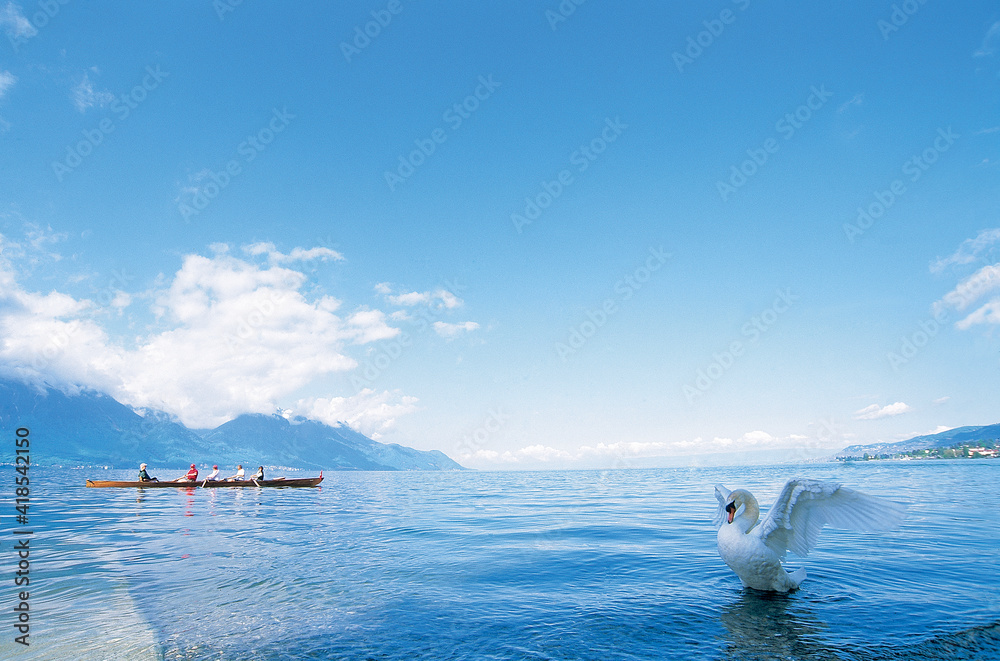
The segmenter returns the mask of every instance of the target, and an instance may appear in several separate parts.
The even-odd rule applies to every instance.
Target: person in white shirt
[[[233,476],[227,478],[228,481],[232,481],[234,480],[239,481],[243,481],[245,478],[245,472],[241,464],[238,466],[237,473]]]
[[[213,465],[213,471],[207,476],[206,480],[213,481],[217,479],[220,471],[219,470],[218,465]]]

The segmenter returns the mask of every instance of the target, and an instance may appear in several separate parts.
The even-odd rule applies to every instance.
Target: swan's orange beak
[[[730,525],[733,521],[736,509],[734,501],[726,505],[725,510],[728,515],[728,522]]]

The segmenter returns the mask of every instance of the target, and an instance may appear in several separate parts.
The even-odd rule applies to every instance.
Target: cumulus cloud
[[[56,292],[41,294],[25,291],[19,287],[13,273],[0,264],[0,335],[3,339],[0,349],[0,366],[7,375],[30,381],[40,381],[43,375],[57,375],[56,381],[66,385],[110,385],[103,368],[120,362],[121,356],[108,348],[108,338],[104,331],[87,316],[94,306],[90,301],[79,301],[70,296]],[[86,355],[94,356],[94,360],[81,360]]]
[[[217,250],[215,256],[186,255],[179,270],[149,295],[156,322],[153,328],[127,342],[110,338],[99,323],[99,304],[58,292],[39,294],[21,288],[8,262],[0,260],[0,366],[6,375],[63,386],[85,386],[104,391],[130,406],[162,409],[192,427],[213,427],[245,412],[273,413],[278,403],[328,374],[354,369],[358,363],[345,352],[345,346],[394,337],[400,330],[388,326],[382,311],[361,308],[341,315],[339,301],[329,296],[310,297],[304,292],[307,276],[299,271],[271,264],[264,266],[232,257],[226,250]],[[376,431],[411,409],[413,400],[369,392],[364,397],[310,401],[310,410],[325,411],[326,419],[347,418]],[[122,292],[107,296],[106,306],[120,310],[134,303],[130,295]]]
[[[898,402],[881,407],[877,403],[856,411],[854,414],[855,419],[862,420],[873,420],[905,414],[913,410],[910,406],[902,402]]]
[[[380,393],[366,387],[355,395],[347,397],[317,398],[301,399],[296,405],[296,412],[307,417],[333,426],[343,421],[352,428],[375,439],[394,426],[398,418],[417,410],[418,398],[404,395],[399,391],[384,391]]]
[[[92,82],[90,81],[88,73],[85,72],[82,80],[71,90],[71,98],[75,107],[81,113],[85,112],[92,107],[103,107],[113,101],[116,97],[111,92],[104,90],[95,90]]]
[[[458,323],[453,323],[437,321],[432,324],[435,331],[439,336],[450,339],[454,338],[463,333],[474,331],[480,327],[478,323],[469,321]]]

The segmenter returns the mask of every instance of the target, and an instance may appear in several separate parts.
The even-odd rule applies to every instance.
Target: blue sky
[[[794,460],[860,442],[890,441],[954,426],[996,423],[1000,375],[1000,196],[1000,12],[993,3],[763,3],[524,3],[390,2],[278,5],[205,1],[162,7],[100,3],[0,3],[0,371],[27,380],[103,390],[130,405],[162,408],[193,427],[214,426],[243,412],[284,410],[330,422],[343,420],[381,440],[443,451],[467,466],[494,468],[626,466],[719,452],[718,461],[757,450]]]

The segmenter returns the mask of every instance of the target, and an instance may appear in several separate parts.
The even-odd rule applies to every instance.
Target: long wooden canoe
[[[288,479],[282,478],[259,481],[248,479],[240,481],[206,480],[177,482],[171,481],[144,482],[132,481],[86,480],[86,486],[96,488],[119,487],[156,488],[183,487],[205,487],[209,488],[238,487],[313,487],[318,485],[323,481],[322,472],[319,477],[311,478],[302,478]]]

